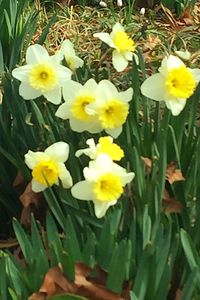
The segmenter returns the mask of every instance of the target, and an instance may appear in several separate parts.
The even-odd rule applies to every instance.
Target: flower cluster
[[[100,218],[104,216],[109,207],[115,205],[120,197],[123,193],[124,186],[132,181],[134,177],[134,173],[132,172],[127,173],[125,169],[112,161],[115,160],[120,160],[124,156],[124,152],[117,144],[113,143],[113,139],[110,137],[101,137],[97,145],[96,146],[93,139],[89,139],[87,142],[89,148],[76,151],[76,157],[84,153],[92,159],[89,163],[89,166],[84,168],[83,172],[85,180],[79,182],[74,185],[71,190],[73,196],[78,199],[83,200],[91,200],[94,204],[94,206],[96,217]]]
[[[55,116],[68,121],[72,130],[81,133],[85,131],[94,134],[104,131],[110,136],[100,137],[96,145],[93,138],[86,140],[87,148],[76,151],[75,156],[79,157],[84,154],[90,158],[89,165],[83,169],[84,180],[78,182],[74,185],[70,174],[65,165],[68,158],[69,150],[68,144],[62,141],[54,143],[42,152],[29,151],[25,156],[25,162],[32,171],[32,189],[36,192],[40,192],[51,186],[61,183],[64,188],[71,188],[71,192],[74,197],[81,200],[93,201],[96,216],[100,218],[104,216],[109,207],[115,205],[123,193],[125,185],[132,181],[135,174],[115,163],[124,157],[124,151],[112,140],[121,134],[123,125],[126,121],[129,113],[129,104],[133,96],[133,89],[129,88],[124,91],[119,91],[111,81],[105,79],[98,82],[91,78],[83,84],[73,80],[76,69],[83,66],[83,60],[76,55],[73,45],[69,40],[65,40],[56,54],[50,56],[45,48],[37,44],[29,47],[26,54],[26,65],[14,69],[12,75],[21,82],[19,88],[19,94],[25,99],[35,99],[43,95],[50,102],[59,106],[56,111]],[[180,113],[186,105],[186,100],[192,96],[200,80],[200,70],[188,68],[180,58],[186,61],[190,59],[190,52],[175,51],[178,56],[170,55],[164,57],[158,70],[159,72],[148,77],[141,85],[141,94],[156,101],[164,101],[174,117]],[[119,72],[123,71],[134,57],[138,65],[138,58],[135,52],[136,46],[132,38],[128,36],[121,24],[116,23],[110,34],[104,32],[93,34],[112,48],[112,62],[115,69]]]
[[[128,102],[132,99],[133,89],[130,88],[123,92],[119,92],[111,82],[107,80],[102,80],[97,84],[93,79],[89,79],[84,85],[74,81],[68,81],[66,85],[63,88],[63,97],[65,101],[57,110],[56,115],[57,116],[63,119],[69,119],[72,130],[79,132],[87,131],[91,133],[97,133],[104,130],[115,138],[122,132],[122,126],[125,122],[127,118],[129,110]]]
[[[14,69],[12,72],[13,77],[21,81],[19,89],[19,93],[24,99],[28,100],[37,98],[42,95],[50,102],[54,104],[60,104],[62,97],[62,88],[66,83],[66,81],[70,80],[72,74],[71,70],[73,71],[77,68],[83,66],[83,60],[76,56],[73,45],[69,40],[65,40],[62,44],[60,50],[54,55],[50,56],[45,48],[38,44],[32,45],[27,49],[26,56],[26,65]],[[69,68],[65,67],[61,63],[64,58]]]
[[[113,160],[119,160],[124,156],[124,152],[117,144],[113,143],[113,139],[110,137],[101,137],[98,144],[96,146],[93,139],[88,140],[89,149],[84,149],[76,151],[76,157],[84,153],[92,159],[89,164],[89,167],[84,168],[83,172],[85,180],[79,182],[74,185],[71,190],[73,196],[78,199],[83,200],[89,200],[93,201],[95,209],[95,213],[98,218],[103,217],[109,207],[116,204],[123,192],[123,188],[126,184],[131,182],[134,177],[134,172],[127,173],[125,169],[113,162]],[[32,171],[32,190],[35,192],[40,192],[55,184],[59,185],[59,180],[64,188],[70,188],[72,185],[72,178],[64,163],[66,162],[69,152],[69,147],[67,143],[63,142],[57,142],[48,147],[44,152],[34,152],[29,150],[27,154],[25,154],[25,162]]]

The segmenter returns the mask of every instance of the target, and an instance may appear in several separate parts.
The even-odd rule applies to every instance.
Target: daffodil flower
[[[103,80],[99,82],[98,87],[96,93],[96,101],[89,104],[86,108],[87,113],[92,115],[93,114],[97,115],[97,117],[102,127],[106,132],[108,134],[115,138],[119,136],[122,131],[122,126],[126,121],[129,111],[129,106],[128,102],[132,99],[133,91],[132,87],[123,92],[118,92],[117,88],[108,80]]]
[[[159,69],[159,73],[154,74],[145,80],[141,87],[141,91],[143,95],[154,100],[159,101],[165,101],[167,108],[171,111],[174,116],[178,115],[183,109],[186,103],[186,101],[194,92],[200,79],[200,70],[187,68],[185,64],[177,57],[172,55],[168,55],[170,56],[164,58],[161,65]]]
[[[63,142],[56,142],[50,146],[43,152],[34,152],[29,150],[27,154],[25,154],[25,162],[28,167],[32,170],[32,190],[35,192],[40,192],[44,190],[49,186],[51,186],[55,184],[58,185],[60,180],[64,188],[68,188],[72,186],[72,180],[71,176],[69,172],[66,168],[64,164],[68,158],[69,151],[69,147],[67,143]]]
[[[112,31],[110,34],[103,32],[94,34],[94,37],[98,38],[109,46],[114,49],[112,55],[112,62],[115,69],[119,72],[123,71],[128,65],[128,61],[132,61],[133,55],[135,56],[136,62],[138,61],[138,57],[137,56],[134,52],[136,47],[134,42],[128,35],[125,31],[123,26],[119,23],[116,23],[113,27]]]
[[[74,71],[78,68],[83,66],[83,60],[76,55],[73,44],[69,41],[71,40],[64,40],[61,45],[60,51],[64,56],[64,58],[69,68],[73,71]]]
[[[74,81],[68,81],[66,85],[63,86],[63,95],[65,102],[60,106],[56,112],[56,116],[64,120],[68,119],[71,127],[73,131],[80,132],[87,131],[93,133],[101,132],[102,128],[94,111],[93,114],[87,114],[86,107],[90,104],[96,101],[96,96],[97,84],[94,79],[90,79],[83,85]]]
[[[83,172],[84,174],[85,180],[79,182],[74,185],[71,190],[73,197],[74,197],[80,200],[89,200],[93,201],[96,217],[100,218],[104,216],[109,207],[115,205],[120,197],[123,193],[124,186],[132,181],[134,177],[134,172],[127,173],[126,170],[115,163],[113,161],[109,155],[101,153],[97,156],[96,160],[91,160],[88,167],[84,168]]]
[[[94,139],[88,139],[86,142],[87,145],[89,145],[89,148],[77,150],[75,154],[78,157],[83,154],[87,155],[88,156],[92,159],[96,159],[98,155],[102,153],[106,154],[110,156],[112,160],[116,160],[117,161],[121,160],[124,156],[124,152],[121,148],[121,147],[114,143],[113,142],[113,138],[109,136],[103,136],[105,137],[100,137],[97,145],[95,145]]]
[[[71,71],[67,68],[61,65],[60,63],[63,58],[63,55],[57,55],[49,56],[47,50],[40,45],[36,44],[31,46],[27,49],[26,56],[26,65],[16,68],[12,72],[13,77],[21,81],[19,88],[19,93],[24,99],[28,100],[37,98],[42,95],[50,102],[58,105],[61,101],[61,89],[65,82],[71,78]]]

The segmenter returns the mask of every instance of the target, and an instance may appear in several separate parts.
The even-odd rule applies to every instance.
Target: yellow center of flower
[[[79,96],[77,97],[72,105],[71,110],[72,113],[75,118],[82,121],[88,121],[90,119],[90,115],[87,114],[85,110],[86,106],[91,103],[95,101],[95,98],[93,96],[87,95],[82,95],[84,96]]]
[[[113,160],[118,160],[116,161],[122,160],[120,159],[124,157],[124,151],[116,144],[111,142],[113,141],[108,137],[101,137],[99,140],[99,142],[97,150],[97,155],[101,153],[104,153],[109,155],[112,159]]]
[[[58,181],[58,166],[55,161],[51,160],[46,160],[48,161],[42,161],[40,162],[33,168],[32,173],[33,178],[41,184],[46,186],[49,185],[51,186],[52,185]]]
[[[185,66],[181,66],[181,67],[173,69],[169,72],[165,82],[165,85],[170,95],[174,97],[186,99],[190,97],[193,93],[195,89],[196,85],[196,84],[195,80],[192,74]]]
[[[123,191],[122,183],[121,182],[120,177],[112,173],[108,173],[99,177],[98,181],[94,184],[94,186],[93,190],[96,197],[98,201],[108,202],[119,198]]]
[[[135,45],[133,40],[128,36],[126,32],[122,31],[119,31],[115,32],[113,37],[112,39],[115,45],[120,52],[127,51],[134,51],[135,49]]]
[[[110,128],[110,129],[119,127],[123,124],[125,123],[128,113],[129,108],[127,104],[118,100],[119,99],[114,99],[112,100],[111,100],[103,106],[101,108],[99,112],[99,120],[101,123],[102,127],[106,129]]]
[[[58,82],[58,77],[56,72],[54,68],[49,64],[45,63],[41,63],[34,66],[32,68],[29,73],[29,78],[28,76],[29,84],[35,89],[43,91],[41,92],[46,92],[51,90],[55,87]]]

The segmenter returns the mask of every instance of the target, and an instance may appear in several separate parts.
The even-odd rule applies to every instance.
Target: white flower
[[[96,216],[99,218],[103,217],[109,207],[115,205],[120,197],[123,193],[123,188],[126,184],[131,182],[134,177],[134,172],[127,173],[125,169],[114,163],[110,157],[106,154],[99,154],[96,160],[90,161],[89,167],[84,168],[83,172],[84,174],[85,180],[79,182],[74,185],[71,190],[73,197],[74,197],[80,200],[89,200],[93,201]]]
[[[60,51],[64,56],[66,62],[69,68],[73,71],[74,71],[78,68],[83,66],[83,60],[77,56],[76,55],[73,44],[69,41],[71,40],[66,40],[62,42]]]
[[[122,160],[120,159],[124,157],[124,152],[117,144],[113,143],[113,138],[109,136],[103,136],[105,137],[100,137],[97,145],[95,145],[94,139],[88,139],[86,142],[87,145],[89,145],[89,148],[77,150],[75,154],[78,157],[83,154],[87,155],[88,156],[92,159],[96,159],[99,154],[102,153],[106,154],[110,156],[112,160],[118,160],[116,161]]]
[[[159,73],[154,74],[145,80],[141,87],[141,91],[143,95],[157,101],[165,101],[167,108],[171,110],[172,114],[175,116],[179,114],[183,109],[186,103],[186,100],[193,94],[200,79],[200,70],[187,68],[183,62],[177,57],[172,55],[168,55],[170,56],[164,58],[161,65],[159,69]]]
[[[122,131],[122,126],[125,122],[127,118],[129,111],[129,107],[128,103],[132,98],[133,93],[133,89],[130,88],[123,92],[118,92],[117,88],[108,80],[103,80],[99,82],[98,87],[96,93],[96,101],[88,105],[86,108],[87,113],[92,115],[93,114],[97,115],[97,117],[102,127],[106,132],[108,134],[115,138],[119,136]]]
[[[26,65],[14,69],[12,72],[13,77],[14,77],[21,81],[19,89],[19,93],[24,99],[28,100],[37,98],[42,95],[50,102],[58,105],[61,101],[61,88],[65,81],[71,79],[71,71],[67,68],[61,65],[60,63],[64,56],[59,55],[49,56],[47,50],[40,45],[36,44],[31,46],[27,49],[26,56]]]
[[[69,81],[64,85],[63,90],[63,95],[65,102],[60,106],[56,112],[56,116],[57,116],[63,119],[69,119],[70,127],[71,125],[72,130],[79,132],[88,131],[94,133],[101,132],[102,128],[98,119],[95,115],[95,110],[92,115],[87,113],[86,108],[89,104],[96,101],[96,96],[97,84],[94,79],[90,79],[83,85],[74,81]]]
[[[55,184],[58,185],[60,180],[64,188],[68,188],[72,186],[72,180],[71,176],[69,172],[66,168],[64,163],[68,158],[69,151],[69,147],[67,143],[63,142],[56,142],[50,146],[43,152],[34,152],[29,150],[27,154],[25,154],[25,162],[32,171],[32,190],[35,192],[40,192],[44,190],[49,186],[51,186]]]
[[[134,55],[137,63],[138,59],[137,55],[133,53],[135,49],[135,44],[134,42],[128,35],[125,31],[123,26],[119,23],[116,23],[113,27],[112,31],[110,34],[102,32],[100,33],[95,33],[94,36],[98,38],[102,41],[107,44],[112,48],[114,48],[112,55],[112,62],[115,69],[119,72],[123,71],[127,66],[128,65],[128,61],[132,61],[133,55]]]

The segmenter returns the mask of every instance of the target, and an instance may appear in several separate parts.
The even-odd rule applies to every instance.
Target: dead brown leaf
[[[148,172],[150,172],[152,168],[152,160],[150,158],[146,157],[141,157],[142,161],[143,161],[146,168]]]
[[[168,164],[166,172],[166,179],[170,182],[168,183],[173,184],[175,182],[179,181],[183,181],[186,179],[183,176],[182,172],[181,170],[177,168],[176,162],[170,162],[172,163]]]
[[[36,211],[41,205],[43,198],[43,197],[42,193],[36,193],[32,191],[31,182],[26,186],[26,187],[22,195],[20,196],[20,200],[23,206],[22,212],[21,215],[21,223],[26,226],[29,226],[31,221],[31,213]]]
[[[181,213],[182,209],[182,204],[173,197],[171,197],[169,193],[165,188],[164,192],[163,199],[164,212],[167,213]]]
[[[31,295],[28,299],[29,300],[46,300],[46,293],[38,292],[39,293],[35,293]]]
[[[92,269],[82,263],[76,263],[75,268],[75,279],[73,282],[67,279],[59,266],[54,267],[49,270],[45,276],[42,285],[39,290],[39,292],[34,294],[30,296],[28,300],[40,300],[47,299],[47,297],[60,294],[68,293],[86,297],[90,299],[97,300],[130,300],[129,294],[127,295],[128,288],[126,292],[124,297],[113,292],[108,290],[101,282],[100,284],[96,278],[95,282],[90,276]]]

